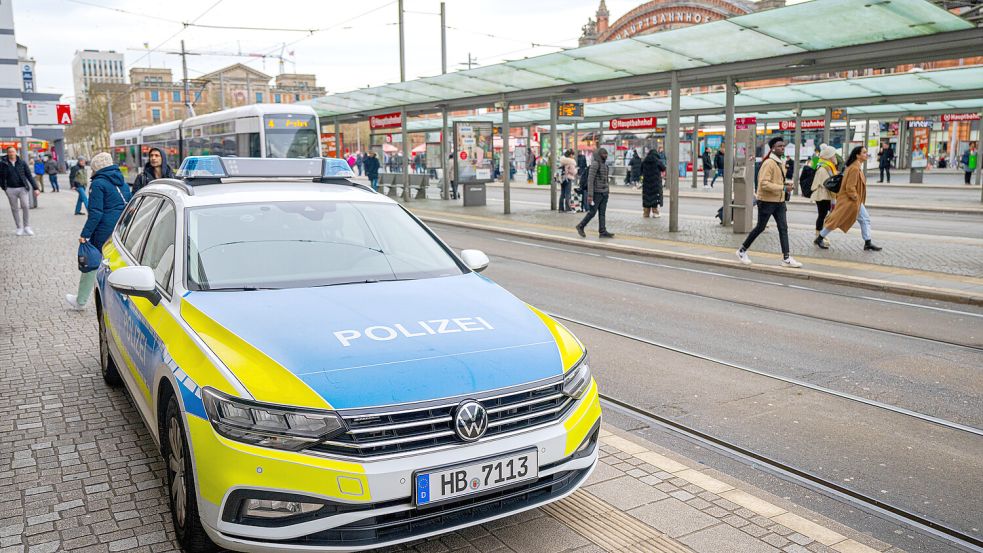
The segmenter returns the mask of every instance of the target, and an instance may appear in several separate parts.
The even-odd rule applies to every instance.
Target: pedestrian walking
[[[862,166],[868,156],[867,149],[862,146],[857,146],[851,152],[846,162],[846,168],[843,174],[839,191],[836,196],[836,207],[826,218],[822,230],[814,242],[817,246],[823,249],[830,248],[823,241],[835,228],[847,233],[855,222],[859,223],[865,251],[879,251],[883,249],[872,242],[870,226],[870,218],[865,206],[866,194],[866,180]]]
[[[15,235],[20,236],[26,235],[31,236],[35,234],[30,226],[29,213],[32,195],[36,197],[41,192],[27,164],[18,156],[16,147],[11,146],[6,150],[6,154],[0,162],[0,183],[7,196],[15,224]]]
[[[363,163],[366,177],[367,177],[373,190],[378,192],[380,161],[378,160],[377,155],[374,151],[369,151],[363,160]]]
[[[87,189],[89,182],[86,166],[87,161],[85,157],[80,156],[75,164],[69,172],[69,179],[70,187],[77,192],[78,197],[75,208],[75,215],[83,215],[81,210],[83,205],[88,212],[88,198]]]
[[[358,177],[363,175],[363,169],[366,156],[362,152],[358,152],[356,156],[356,165],[358,173]]]
[[[837,196],[824,185],[828,180],[839,173],[836,164],[836,149],[826,144],[821,144],[820,149],[819,160],[810,187],[812,200],[817,204],[816,236],[819,237],[824,224],[825,219],[830,212]],[[823,237],[822,241],[827,247],[829,243]]]
[[[93,157],[91,164],[93,172],[90,189],[89,206],[86,222],[80,234],[79,244],[87,242],[100,250],[110,237],[117,222],[131,196],[130,188],[126,183],[118,166],[114,164],[110,153],[102,152]],[[86,306],[93,290],[97,271],[81,273],[77,294],[67,294],[64,299],[72,309],[81,310]]]
[[[45,170],[45,165],[44,161],[40,155],[36,155],[34,162],[34,171],[35,177],[41,193],[45,192],[44,180]]]
[[[559,203],[559,211],[564,212],[571,212],[572,191],[573,183],[577,177],[577,163],[574,157],[573,149],[569,149],[559,158],[561,178],[561,191]]]
[[[713,170],[713,162],[708,147],[704,147],[701,157],[703,172],[704,189],[709,189],[710,187],[708,183],[710,174]]]
[[[749,265],[753,262],[746,253],[755,240],[764,230],[770,218],[774,217],[778,230],[783,259],[781,265],[788,268],[798,268],[803,265],[790,256],[786,204],[792,189],[790,184],[786,185],[785,166],[783,159],[785,145],[782,137],[776,136],[769,141],[769,151],[760,167],[756,194],[758,211],[757,224],[737,251],[737,256],[742,264]]]
[[[48,176],[52,191],[56,193],[60,191],[57,179],[58,173],[58,165],[50,155],[44,163],[44,171]]]
[[[148,160],[140,174],[135,178],[132,188],[132,192],[135,193],[155,180],[163,178],[174,178],[174,172],[167,162],[166,154],[160,149],[156,147],[152,147],[148,153]]]
[[[650,150],[641,165],[643,217],[647,218],[651,216],[657,218],[661,217],[659,209],[663,204],[663,185],[662,174],[666,170],[666,166],[655,150]]]
[[[714,161],[715,173],[712,180],[710,182],[710,188],[712,189],[715,182],[718,177],[723,177],[724,169],[724,156],[723,145],[722,145],[717,151],[714,157]]]
[[[971,177],[979,162],[979,158],[976,150],[976,146],[974,143],[970,148],[963,153],[960,159],[960,166],[963,170],[964,174],[964,184],[969,185],[971,184]]]
[[[878,155],[878,159],[880,176],[878,183],[883,183],[886,175],[887,183],[890,183],[891,179],[890,170],[892,162],[894,158],[894,151],[889,142],[883,142]]]
[[[596,214],[599,222],[599,238],[611,238],[615,236],[606,230],[606,210],[609,194],[609,168],[607,164],[608,153],[605,148],[600,148],[588,170],[587,185],[587,199],[589,210],[584,218],[575,228],[581,237],[586,237],[584,228]]]
[[[587,160],[587,156],[582,152],[577,154],[578,188],[578,192],[580,195],[580,204],[578,207],[578,212],[582,212],[586,211],[588,207],[587,196],[587,179],[589,172],[589,164]]]
[[[632,150],[632,156],[628,164],[629,184],[634,187],[639,185],[641,180],[642,164],[642,160],[636,151]]]

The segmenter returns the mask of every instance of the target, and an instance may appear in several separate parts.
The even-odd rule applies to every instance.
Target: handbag
[[[832,176],[823,183],[823,186],[828,190],[833,193],[839,193],[841,187],[842,181],[842,173],[840,173]]]
[[[79,243],[78,254],[78,265],[80,272],[87,273],[98,269],[102,259],[101,251],[89,242]]]

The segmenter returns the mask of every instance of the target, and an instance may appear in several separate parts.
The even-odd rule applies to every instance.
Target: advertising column
[[[456,182],[463,187],[463,206],[486,206],[486,196],[485,183],[492,181],[493,149],[493,126],[491,122],[468,121],[458,121],[453,123],[453,128],[456,147],[456,154],[454,160],[454,177]]]
[[[911,146],[910,155],[910,183],[919,184],[923,182],[924,171],[928,163],[928,150],[929,136],[933,123],[932,121],[909,121],[908,125],[910,133],[910,141]]]
[[[734,233],[749,233],[753,225],[754,175],[756,148],[756,117],[735,118],[735,130],[733,188],[732,219]]]

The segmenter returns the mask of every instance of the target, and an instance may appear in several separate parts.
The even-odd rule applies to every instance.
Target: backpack
[[[807,164],[803,167],[799,178],[800,190],[803,197],[807,198],[811,198],[812,192],[812,185],[816,172],[814,168]]]
[[[71,187],[76,187],[76,182],[75,182],[78,172],[82,168],[75,164],[70,170],[69,175],[69,183]]]
[[[842,172],[832,176],[823,183],[823,186],[833,193],[839,193],[841,186],[843,176]]]

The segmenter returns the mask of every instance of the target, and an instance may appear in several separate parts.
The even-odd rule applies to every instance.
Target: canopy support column
[[[823,143],[830,145],[831,135],[831,109],[828,105],[824,111],[824,124]]]
[[[448,113],[446,107],[441,110],[442,124],[440,138],[440,148],[442,175],[441,182],[441,197],[444,201],[450,199],[449,188],[449,172],[450,168],[447,163],[448,157],[448,153],[446,150],[447,141]]]
[[[550,99],[550,149],[548,161],[549,161],[551,210],[555,211],[558,207],[558,199],[556,181],[554,177],[557,159],[557,118],[557,99]]]
[[[698,166],[698,161],[700,157],[699,120],[699,115],[694,115],[694,122],[691,146],[692,176],[691,188],[695,189],[698,185],[697,172]]]
[[[679,232],[679,199],[680,129],[680,90],[677,73],[675,71],[670,74],[671,79],[670,84],[671,104],[667,131],[668,135],[667,139],[668,159],[667,176],[670,188],[670,213],[669,232]]]
[[[509,150],[510,142],[510,126],[509,117],[510,103],[505,100],[502,104],[502,155],[501,153],[502,167],[503,197],[504,201],[504,214],[510,214],[510,183],[511,179],[510,168],[510,154]]]
[[[725,127],[724,143],[722,145],[724,152],[724,161],[722,219],[724,227],[732,224],[731,206],[733,199],[733,179],[735,150],[733,146],[736,132],[734,98],[735,94],[733,77],[728,77],[726,84]]]
[[[980,187],[983,182],[983,110],[980,111],[980,120],[978,121],[977,140],[977,162],[975,180],[975,184]],[[983,202],[983,193],[981,193],[981,202]],[[970,121],[970,127],[972,124]]]
[[[340,131],[340,126],[339,121],[336,117],[333,121],[334,125],[334,136],[336,151],[336,157],[343,158],[343,146],[341,142]]]
[[[405,106],[401,111],[401,123],[402,155],[401,171],[403,175],[403,191],[402,198],[404,202],[409,202],[410,198],[409,167],[410,158],[409,154],[408,125],[408,120]]]
[[[853,135],[851,125],[851,120],[848,112],[847,111],[845,122],[846,120],[846,131],[844,143],[844,157],[848,156],[850,151],[851,151]]]
[[[794,140],[795,144],[793,166],[793,189],[797,192],[800,187],[801,159],[803,154],[802,133],[801,108],[801,104],[797,104],[795,110],[795,123]]]
[[[865,128],[863,138],[863,144],[862,144],[865,148],[869,148],[868,144],[870,131],[870,121],[869,117],[865,119]],[[868,162],[866,159],[863,163],[863,169],[865,176],[868,169]],[[868,157],[875,153],[868,151],[868,152]]]

